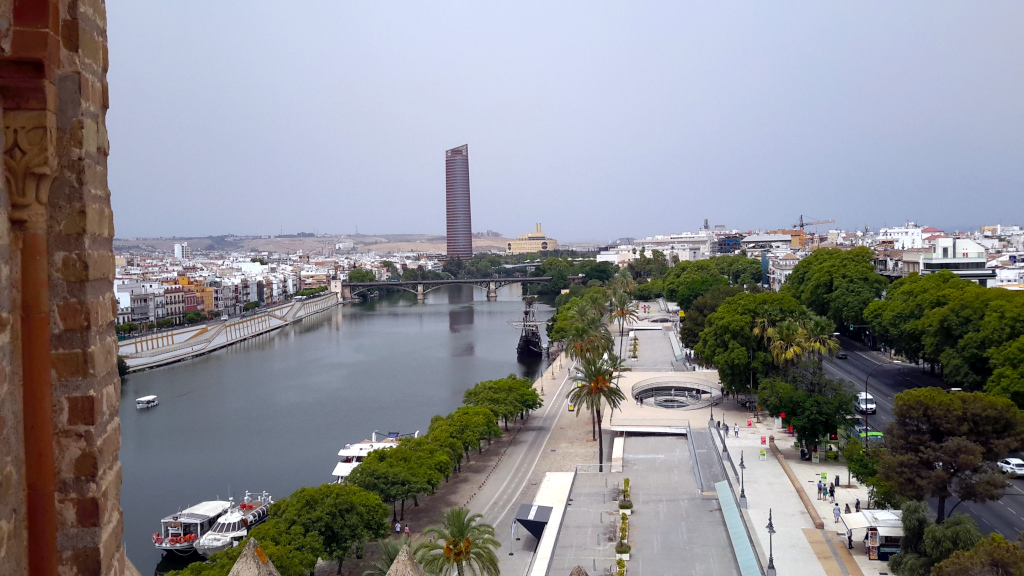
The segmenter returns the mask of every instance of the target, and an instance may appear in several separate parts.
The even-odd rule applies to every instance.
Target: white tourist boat
[[[191,553],[195,548],[195,544],[207,533],[220,517],[224,515],[232,505],[229,501],[206,501],[164,518],[161,522],[160,532],[153,534],[152,539],[155,547],[162,550],[175,552],[184,555]]]
[[[371,451],[396,446],[402,437],[418,437],[419,430],[412,434],[403,435],[397,432],[388,432],[387,437],[378,441],[378,434],[375,430],[371,439],[347,445],[338,452],[340,460],[331,474],[335,477],[334,483],[343,483],[345,479]]]
[[[137,409],[149,408],[154,407],[158,405],[158,397],[155,395],[151,395],[147,396],[144,396],[136,399],[136,405]]]
[[[242,502],[235,506],[232,500],[229,510],[217,520],[210,530],[201,536],[195,544],[195,550],[204,556],[208,556],[235,546],[246,537],[248,530],[266,520],[272,499],[267,492],[253,496],[247,491]]]

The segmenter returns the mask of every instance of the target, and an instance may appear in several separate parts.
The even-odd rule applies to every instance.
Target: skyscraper
[[[473,254],[468,155],[468,145],[463,145],[446,151],[446,198],[447,220],[447,255],[452,258],[457,257],[463,260],[470,260]]]

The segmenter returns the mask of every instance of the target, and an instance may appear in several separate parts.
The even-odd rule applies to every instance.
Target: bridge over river
[[[416,294],[419,301],[424,301],[426,293],[450,285],[459,284],[476,286],[487,291],[487,297],[491,302],[497,298],[496,290],[500,288],[515,283],[525,284],[548,283],[553,277],[500,277],[498,278],[406,281],[346,282],[342,284],[342,298],[348,300],[359,294],[366,292],[374,288],[387,287],[402,289]]]

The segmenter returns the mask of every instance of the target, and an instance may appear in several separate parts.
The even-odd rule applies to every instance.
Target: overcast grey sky
[[[697,229],[704,218],[731,228],[788,227],[802,214],[850,228],[901,223],[908,219],[943,227],[1024,222],[1024,2],[510,2],[190,1],[108,0],[110,181],[118,237],[296,232],[444,233],[444,150],[469,144],[474,231],[493,229],[510,236],[532,231],[534,221],[559,240],[597,241]]]

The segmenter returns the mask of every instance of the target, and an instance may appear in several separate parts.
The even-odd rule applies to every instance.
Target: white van
[[[869,394],[861,391],[857,396],[855,403],[856,410],[864,414],[874,414],[876,411],[876,405],[873,397]]]

